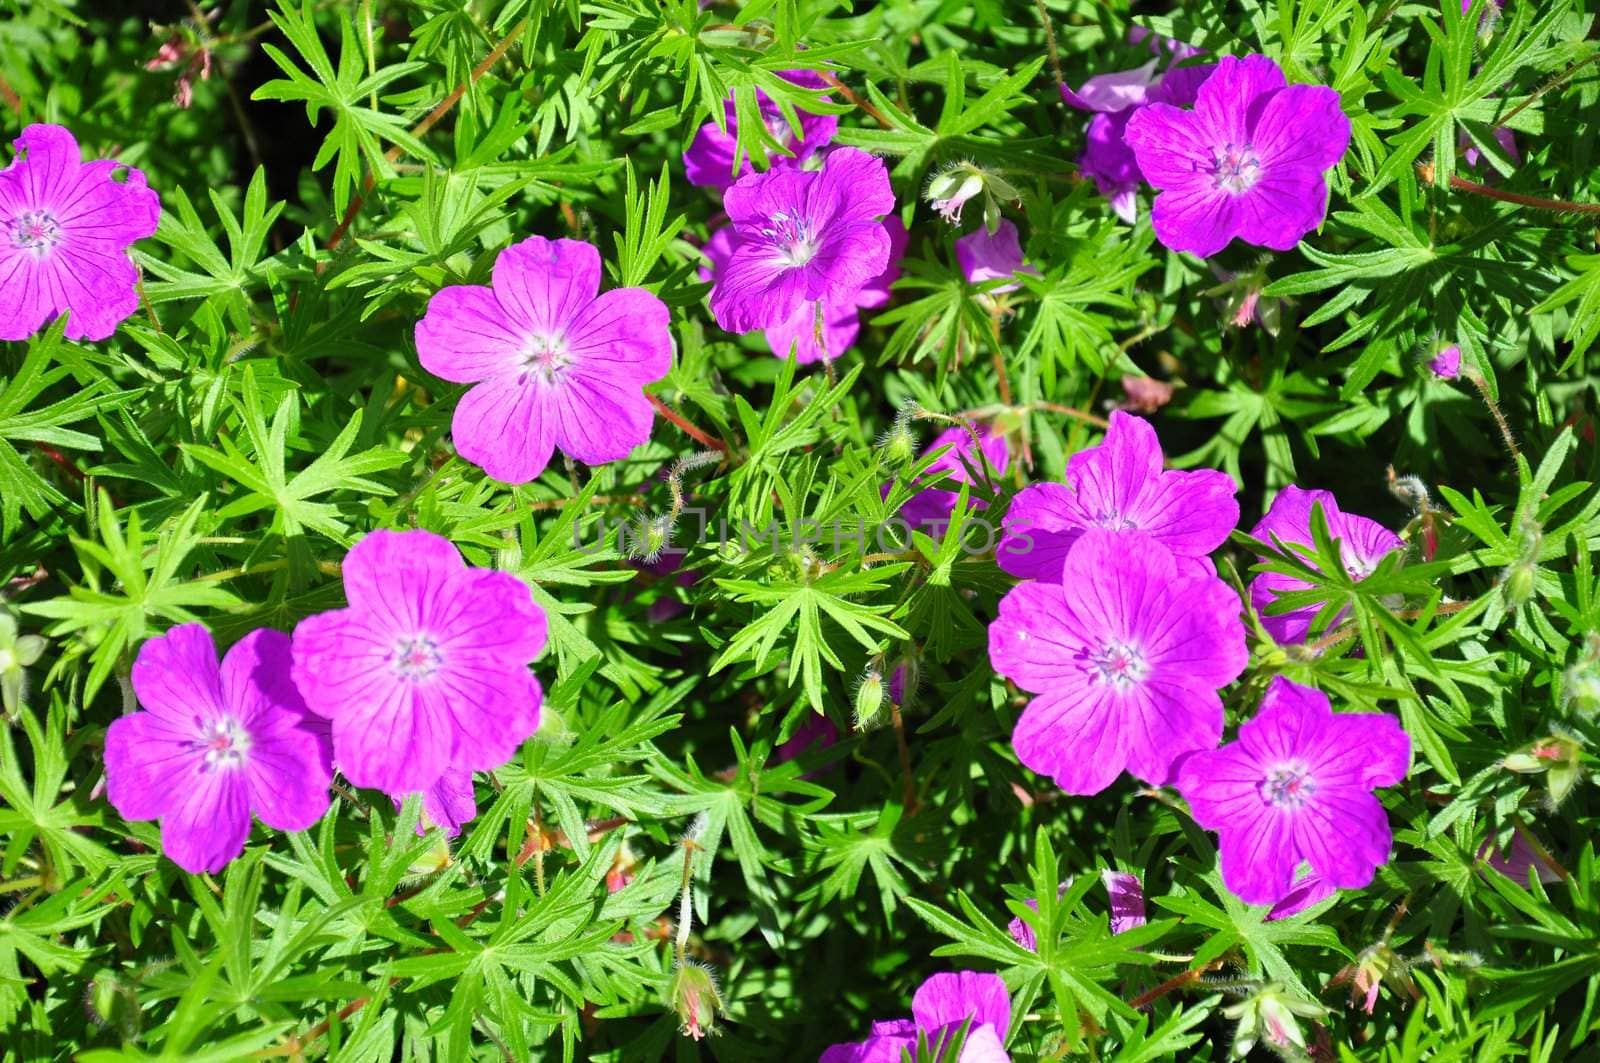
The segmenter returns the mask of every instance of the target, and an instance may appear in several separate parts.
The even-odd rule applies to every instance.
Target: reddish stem
[[[667,405],[658,397],[652,394],[647,396],[654,408],[667,420],[701,445],[726,453],[730,450],[729,444],[712,436],[695,426]]]
[[[468,81],[458,86],[427,114],[411,131],[413,137],[420,138],[452,110],[469,89],[499,61],[521,35],[527,24],[525,17],[510,31],[472,71]],[[326,244],[328,250],[334,250],[345,236],[375,185],[374,175],[369,172],[366,177],[363,190],[350,201],[344,216]],[[385,158],[392,164],[404,154],[397,144],[385,153]]]

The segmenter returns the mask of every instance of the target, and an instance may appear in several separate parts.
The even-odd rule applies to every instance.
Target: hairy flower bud
[[[722,1010],[723,1004],[713,971],[708,966],[686,960],[677,964],[668,986],[667,997],[668,1005],[678,1014],[682,1034],[697,1040],[714,1032],[717,1013]]]
[[[856,731],[865,731],[873,726],[881,712],[884,700],[884,683],[879,669],[873,667],[868,669],[862,678],[856,690],[854,710],[854,723]]]
[[[1517,558],[1502,574],[1502,591],[1507,609],[1514,611],[1532,599],[1536,589],[1536,578],[1539,554],[1542,546],[1542,527],[1529,515],[1517,526],[1519,551]]]

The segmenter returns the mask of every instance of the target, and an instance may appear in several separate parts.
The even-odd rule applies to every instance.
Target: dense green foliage
[[[806,1058],[899,1014],[928,973],[960,967],[1000,972],[1011,990],[1013,1059],[1226,1059],[1240,1014],[1271,989],[1299,1001],[1307,1040],[1321,1059],[1583,1059],[1600,1037],[1600,913],[1591,746],[1600,738],[1600,497],[1595,427],[1600,287],[1594,215],[1559,208],[1600,202],[1600,54],[1586,0],[1491,3],[1205,0],[1130,15],[1127,3],[750,0],[199,0],[195,3],[0,2],[0,132],[57,121],[92,153],[140,167],[163,200],[159,234],[135,246],[143,305],[109,341],[0,343],[0,623],[48,640],[0,726],[0,1050],[3,1059]],[[924,444],[953,417],[986,417],[1013,440],[1008,474],[962,488],[995,519],[1025,482],[1057,480],[1134,376],[1175,385],[1154,421],[1173,466],[1223,468],[1239,482],[1243,519],[1218,568],[1241,591],[1258,561],[1247,531],[1283,485],[1323,488],[1406,536],[1411,548],[1361,582],[1346,578],[1333,544],[1266,563],[1315,583],[1305,600],[1331,603],[1309,647],[1276,647],[1253,625],[1250,671],[1225,694],[1231,733],[1275,673],[1329,691],[1337,708],[1395,713],[1413,739],[1412,774],[1384,794],[1396,850],[1372,884],[1273,923],[1221,886],[1213,844],[1172,793],[1124,779],[1096,798],[1070,798],[1018,764],[1008,739],[1024,699],[990,670],[985,630],[1012,579],[954,534],[875,541],[927,459],[883,439],[901,420]],[[479,815],[448,848],[380,794],[341,787],[321,824],[303,834],[256,829],[245,855],[216,876],[190,876],[161,856],[156,824],[124,822],[100,794],[105,728],[135,705],[128,672],[141,641],[181,621],[203,620],[222,642],[341,604],[340,558],[367,530],[424,527],[527,582],[550,619],[545,725],[508,766],[478,777]],[[1268,255],[1237,243],[1209,263],[1160,247],[1147,218],[1125,225],[1075,169],[1084,123],[1056,87],[1146,61],[1125,34],[1132,21],[1214,53],[1272,55],[1294,81],[1332,85],[1354,127],[1324,225],[1292,252]],[[613,285],[647,286],[673,308],[674,370],[650,391],[672,414],[628,460],[593,468],[556,462],[536,483],[508,488],[454,454],[448,432],[459,389],[419,367],[412,329],[441,285],[487,282],[496,251],[532,233],[594,242]],[[911,242],[893,298],[836,364],[799,367],[715,326],[698,271],[720,201],[684,181],[680,153],[728,97],[754,117],[758,87],[788,107],[840,114],[839,142],[887,159]],[[1004,175],[1021,199],[1003,205],[1038,273],[1000,297],[962,280],[949,226],[920,199],[929,177],[962,160]],[[695,915],[682,950],[716,970],[725,1009],[713,1038],[689,1041],[669,998],[685,876]],[[1560,881],[1521,883],[1486,869],[1479,852],[1521,828],[1549,850]],[[1147,927],[1113,937],[1097,868],[1137,871],[1149,897]],[[1358,960],[1390,969],[1372,1014],[1347,1001],[1339,972]],[[846,734],[788,761],[774,750],[820,711]],[[855,730],[856,709],[903,666],[907,695]],[[1030,897],[1041,901],[1037,953],[1005,932]],[[803,65],[838,78],[825,100],[776,76]],[[1229,322],[1247,294],[1280,316],[1277,332]],[[756,119],[740,124],[740,149],[762,164],[777,142]],[[681,579],[642,562],[664,534],[685,553]],[[1446,344],[1461,347],[1463,376],[1435,380],[1426,362]],[[182,45],[177,69],[145,69],[169,38]],[[193,106],[171,100],[185,69]]]

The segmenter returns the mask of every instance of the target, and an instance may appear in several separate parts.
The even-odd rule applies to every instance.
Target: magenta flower
[[[1462,357],[1459,346],[1451,345],[1439,351],[1428,363],[1429,370],[1435,378],[1446,381],[1453,380],[1459,377]]]
[[[640,288],[619,288],[598,295],[602,264],[597,250],[588,243],[566,239],[550,241],[536,235],[504,249],[493,265],[493,286],[450,286],[436,292],[415,332],[420,363],[432,374],[453,383],[476,384],[460,400],[452,420],[452,436],[460,455],[503,483],[531,481],[544,471],[556,448],[590,466],[618,460],[649,439],[654,412],[642,388],[670,371],[673,345],[668,308],[656,296]]]
[[[983,227],[955,240],[955,251],[957,262],[967,282],[975,285],[995,280],[1012,278],[1023,272],[1037,275],[1039,270],[1025,264],[1017,228],[1010,220],[1001,220],[993,234]],[[1019,285],[1013,283],[995,288],[995,293],[1015,290]]]
[[[1351,578],[1360,580],[1371,574],[1386,555],[1404,545],[1402,539],[1380,524],[1365,517],[1343,514],[1332,494],[1321,490],[1307,491],[1292,485],[1280,492],[1263,518],[1251,531],[1251,537],[1270,544],[1273,540],[1309,548],[1313,545],[1311,523],[1313,506],[1320,504],[1330,535],[1339,542],[1340,555]],[[1250,586],[1251,603],[1261,615],[1262,627],[1280,644],[1304,642],[1321,606],[1315,603],[1273,616],[1266,611],[1280,594],[1308,589],[1311,585],[1295,577],[1275,572],[1264,572],[1256,576]]]
[[[1170,54],[1175,62],[1203,54],[1203,50],[1183,42],[1169,38],[1138,25],[1133,25],[1128,28],[1127,39],[1130,44],[1146,43],[1150,52],[1159,56],[1165,51]]]
[[[418,835],[425,833],[428,826],[433,826],[445,831],[449,837],[459,836],[464,825],[475,817],[477,810],[472,773],[468,770],[451,768],[447,770],[432,786],[422,790],[422,816],[415,827]],[[403,805],[403,795],[390,795],[397,811]]]
[[[798,758],[813,750],[824,750],[834,745],[841,736],[840,731],[826,716],[812,712],[795,730],[790,738],[776,747],[773,756],[774,763],[782,763]]]
[[[800,365],[840,357],[855,341],[860,331],[860,310],[884,306],[889,300],[891,287],[900,274],[899,262],[908,244],[908,231],[897,217],[891,216],[883,221],[890,238],[890,257],[887,267],[845,302],[829,299],[802,301],[789,319],[763,329],[764,339],[775,356],[786,359],[792,349]],[[738,243],[735,227],[729,224],[713,233],[702,250],[711,264],[700,271],[701,279],[714,282],[727,266]],[[822,347],[817,346],[816,316],[819,305],[823,307]]]
[[[68,314],[64,335],[70,340],[104,340],[138,308],[138,272],[126,252],[130,245],[155,233],[160,217],[159,199],[139,170],[109,159],[83,162],[73,134],[60,125],[29,124],[13,142],[17,154],[0,175],[0,340],[26,340],[60,314]]]
[[[1492,136],[1501,149],[1510,157],[1513,162],[1520,163],[1521,157],[1514,131],[1507,127],[1495,127],[1492,131]],[[1467,166],[1476,168],[1482,157],[1482,153],[1471,138],[1463,131],[1458,140],[1458,150]]]
[[[1136,194],[1144,179],[1134,153],[1124,138],[1129,120],[1136,111],[1148,102],[1162,102],[1178,107],[1193,105],[1200,85],[1216,69],[1212,64],[1169,69],[1157,83],[1152,81],[1154,62],[1137,69],[1093,78],[1077,93],[1062,86],[1063,98],[1073,107],[1096,112],[1086,130],[1086,148],[1079,160],[1080,172],[1094,180],[1098,190],[1120,218],[1131,225],[1138,217]]]
[[[724,104],[726,131],[709,121],[701,126],[683,157],[687,179],[696,186],[726,189],[738,178],[754,172],[749,159],[742,160],[735,172],[738,122],[732,98]],[[777,104],[764,92],[758,89],[756,96],[762,120],[771,136],[792,154],[772,156],[771,170],[799,166],[831,143],[838,126],[837,116],[813,114],[797,109],[801,134],[798,139]],[[808,89],[822,89],[827,85],[819,74],[808,70],[790,70],[780,74],[784,79]]]
[[[1160,60],[1154,59],[1135,69],[1097,75],[1088,79],[1080,89],[1074,90],[1063,83],[1059,86],[1064,102],[1079,110],[1101,113],[1116,113],[1143,103],[1151,87],[1157,80],[1155,72]]]
[[[524,583],[509,573],[467,567],[451,542],[428,531],[376,531],[365,536],[346,556],[342,571],[348,607],[311,616],[298,624],[293,637],[293,676],[311,710],[331,720],[335,759],[341,772],[355,784],[401,795],[433,788],[449,770],[491,770],[504,764],[538,727],[542,691],[527,666],[546,644],[546,618]]]
[[[823,1052],[818,1063],[899,1063],[905,1052],[915,1056],[919,1034],[928,1042],[937,1060],[965,1023],[968,1032],[960,1055],[960,1063],[1009,1063],[1010,1057],[1003,1047],[1011,1016],[1010,999],[1004,982],[998,975],[969,971],[935,974],[922,984],[913,996],[913,1018],[873,1022],[871,1035],[866,1041],[833,1045]]]
[[[1141,107],[1129,120],[1125,137],[1146,180],[1159,191],[1151,214],[1156,235],[1166,247],[1206,257],[1220,251],[1234,238],[1278,250],[1289,250],[1323,222],[1328,194],[1323,174],[1341,159],[1350,139],[1350,123],[1341,110],[1338,94],[1324,86],[1288,86],[1278,65],[1265,56],[1225,57],[1199,88],[1195,109],[1187,112],[1162,101]]]
[[[947,429],[934,438],[924,450],[924,454],[943,451],[923,472],[916,483],[920,484],[942,473],[950,474],[940,482],[944,485],[954,485],[955,489],[940,486],[923,488],[905,502],[897,514],[912,527],[925,531],[949,522],[959,496],[959,485],[975,482],[969,468],[981,473],[984,461],[996,476],[1007,469],[1009,453],[1006,437],[986,425],[976,425],[972,431],[959,425]],[[986,501],[969,496],[969,510],[986,509]],[[884,485],[883,491],[886,497],[892,485]],[[975,449],[981,451],[982,461]],[[981,475],[976,482],[983,482]]]
[[[204,625],[189,622],[144,643],[132,668],[132,685],[143,710],[117,718],[107,731],[105,746],[106,790],[111,804],[127,820],[160,820],[163,851],[179,866],[192,873],[218,871],[243,851],[253,812],[264,824],[282,831],[309,829],[328,809],[331,771],[327,737],[321,721],[311,716],[290,678],[290,639],[283,633],[262,628],[252,632],[230,649],[219,666],[215,644]]]
[[[1143,531],[1163,544],[1179,558],[1179,570],[1195,576],[1214,573],[1205,558],[1222,544],[1237,524],[1239,513],[1233,480],[1217,470],[1163,470],[1164,457],[1154,429],[1143,419],[1121,411],[1113,411],[1103,443],[1074,454],[1068,461],[1066,484],[1035,484],[1018,492],[1005,518],[996,561],[1004,571],[1022,578],[1059,581],[1063,557],[1077,537],[1090,528]]]
[[[1119,934],[1146,924],[1145,899],[1141,881],[1135,874],[1107,869],[1102,871],[1102,881],[1109,896],[1111,917],[1110,926],[1113,934]]]
[[[842,148],[829,152],[819,172],[786,169],[746,175],[726,192],[724,204],[735,229],[736,243],[711,292],[710,305],[720,327],[738,334],[790,322],[805,301],[821,301],[828,305],[848,305],[891,265],[892,239],[881,217],[894,209],[894,199],[884,162],[857,149]]]
[[[1102,792],[1125,769],[1151,785],[1166,784],[1174,762],[1186,752],[1214,747],[1222,732],[1224,710],[1217,691],[1238,677],[1248,660],[1237,598],[1221,580],[1184,567],[1164,543],[1142,532],[1092,528],[1082,532],[1066,555],[1059,583],[1029,581],[1016,586],[1001,600],[998,617],[989,627],[989,656],[995,671],[1034,696],[1018,720],[1011,740],[1020,761],[1031,770],[1051,777],[1066,793],[1085,795]]]
[[[1119,218],[1132,225],[1138,218],[1137,193],[1143,178],[1133,151],[1126,145],[1125,136],[1128,123],[1135,110],[1129,109],[1113,113],[1097,113],[1090,121],[1086,131],[1086,147],[1078,162],[1080,173],[1094,180],[1098,191]]]
[[[1109,899],[1110,909],[1110,928],[1115,935],[1146,924],[1145,900],[1142,885],[1137,875],[1106,869],[1101,872],[1101,878]],[[1007,930],[1018,944],[1029,951],[1037,951],[1037,940],[1033,929],[1021,916],[1010,920]],[[1024,903],[1031,911],[1038,912],[1037,899],[1030,898]],[[1072,884],[1070,879],[1059,886],[1058,897]]]
[[[1408,772],[1411,741],[1395,719],[1385,714],[1333,714],[1326,694],[1277,676],[1271,682],[1255,717],[1240,727],[1238,740],[1215,750],[1195,751],[1178,768],[1176,784],[1199,826],[1218,833],[1222,876],[1225,885],[1247,904],[1276,904],[1292,891],[1302,861],[1330,888],[1363,888],[1370,882],[1377,867],[1388,860],[1391,840],[1387,814],[1371,791],[1398,783]]]

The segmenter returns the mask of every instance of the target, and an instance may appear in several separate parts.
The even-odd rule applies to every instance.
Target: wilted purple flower
[[[776,357],[787,358],[792,349],[799,364],[809,364],[825,358],[830,360],[839,357],[855,342],[860,330],[860,310],[886,305],[890,297],[890,288],[900,273],[899,262],[907,246],[908,232],[898,218],[891,215],[883,221],[890,238],[890,258],[885,269],[847,300],[803,300],[787,320],[763,329],[764,338]],[[715,282],[730,261],[738,242],[735,227],[729,224],[714,232],[702,250],[711,264],[699,272],[703,280]],[[822,347],[818,348],[816,318],[819,305],[823,308]]]
[[[943,486],[923,488],[905,502],[897,515],[914,528],[924,530],[950,520],[959,496],[959,485],[973,482],[968,467],[981,472],[984,460],[996,475],[1007,468],[1009,453],[1006,437],[986,425],[977,425],[970,429],[957,425],[943,431],[930,442],[924,453],[943,451],[923,472],[916,483],[931,479],[941,473],[950,473],[941,483],[958,486],[953,490]],[[974,510],[986,508],[987,502],[969,496],[969,507]],[[974,434],[982,456],[975,452]],[[884,495],[888,493],[892,486],[885,484]]]
[[[1429,370],[1438,380],[1453,380],[1459,376],[1462,356],[1459,346],[1451,345],[1439,351],[1428,363]]]
[[[174,34],[161,45],[155,56],[145,63],[146,71],[169,70],[179,70],[174,92],[173,101],[179,108],[188,109],[193,103],[193,82],[196,75],[202,80],[209,80],[212,68],[212,51],[207,43],[194,44],[181,34]]]
[[[1150,103],[1131,115],[1125,135],[1145,179],[1159,191],[1151,215],[1156,234],[1165,246],[1205,257],[1221,251],[1234,237],[1277,250],[1289,250],[1324,220],[1328,195],[1323,174],[1341,159],[1350,139],[1350,123],[1341,110],[1338,93],[1324,86],[1288,86],[1277,64],[1263,55],[1224,58],[1199,88],[1195,109],[1187,112],[1165,102]]]
[[[109,727],[104,748],[107,798],[126,820],[161,820],[162,847],[169,858],[190,873],[218,871],[243,851],[253,812],[266,826],[296,832],[312,826],[328,808],[332,773],[327,738],[322,722],[311,716],[290,677],[290,638],[280,632],[258,628],[232,647],[219,665],[213,638],[203,625],[189,622],[143,644],[131,671],[132,686],[144,710],[120,717]]]
[[[293,676],[311,710],[331,720],[335,758],[342,773],[357,785],[374,787],[392,795],[429,790],[450,770],[491,770],[504,764],[537,728],[543,692],[527,666],[546,644],[547,624],[527,585],[509,573],[468,567],[452,543],[428,530],[378,531],[367,534],[346,556],[342,569],[348,607],[311,616],[298,624],[293,637]]]
[[[927,1040],[937,1060],[965,1023],[967,1032],[959,1063],[1009,1063],[1010,1057],[1003,1047],[1011,1016],[1010,999],[1003,980],[997,975],[972,971],[935,974],[922,984],[913,996],[913,1018],[873,1022],[871,1036],[864,1042],[835,1044],[823,1052],[818,1063],[898,1063],[905,1051],[915,1055],[919,1034]]]
[[[1494,870],[1520,886],[1527,886],[1530,871],[1534,871],[1540,883],[1551,884],[1561,880],[1561,874],[1542,857],[1521,829],[1515,831],[1510,847],[1502,853],[1496,849],[1493,838],[1486,840],[1477,852],[1477,858]]]
[[[724,104],[726,132],[711,121],[701,126],[683,157],[687,179],[696,186],[726,189],[738,178],[754,172],[749,158],[742,160],[736,174],[734,164],[737,148],[737,118],[732,98]],[[815,114],[796,109],[801,135],[797,138],[778,105],[764,92],[757,89],[756,97],[762,120],[773,139],[786,148],[792,155],[772,155],[772,170],[798,166],[830,144],[838,126],[838,116]],[[789,70],[779,76],[806,89],[823,89],[827,84],[818,73],[807,70]]]
[[[1362,888],[1370,882],[1377,867],[1388,860],[1392,840],[1386,812],[1371,791],[1398,783],[1408,773],[1410,739],[1393,717],[1383,714],[1333,714],[1326,694],[1277,676],[1272,680],[1255,717],[1241,726],[1238,740],[1219,749],[1193,752],[1178,766],[1176,784],[1199,825],[1218,834],[1223,883],[1248,904],[1276,904],[1292,891],[1298,866],[1303,862],[1331,888]]]
[[[502,482],[523,483],[541,475],[557,449],[590,466],[618,460],[649,439],[654,412],[642,388],[670,371],[673,345],[669,311],[659,298],[642,288],[618,288],[599,295],[601,263],[597,249],[588,243],[567,239],[550,241],[536,235],[504,249],[493,264],[493,286],[449,286],[435,293],[415,331],[422,367],[445,381],[476,385],[461,398],[452,420],[452,436],[459,454]]]
[[[1174,761],[1187,752],[1214,747],[1223,729],[1223,708],[1217,691],[1238,677],[1248,660],[1237,598],[1222,580],[1183,566],[1165,544],[1142,532],[1090,528],[1081,534],[1066,555],[1059,583],[1028,581],[1012,589],[1000,602],[998,618],[989,627],[989,656],[995,671],[1034,696],[1017,722],[1011,741],[1021,762],[1072,794],[1096,794],[1110,785],[1124,769],[1153,786],[1167,783]]]
[[[1128,411],[1143,414],[1150,414],[1158,411],[1172,400],[1175,388],[1173,384],[1150,377],[1131,374],[1124,374],[1120,380],[1126,397],[1120,407]]]
[[[1018,492],[1005,518],[996,561],[1004,571],[1019,577],[1057,582],[1067,549],[1086,529],[1139,530],[1164,544],[1179,560],[1180,571],[1196,575],[1215,572],[1204,559],[1222,544],[1237,524],[1239,513],[1233,480],[1217,470],[1163,470],[1163,455],[1154,429],[1142,418],[1114,410],[1102,444],[1078,452],[1069,459],[1065,484],[1034,484]]]
[[[735,229],[736,243],[711,292],[710,305],[720,327],[740,333],[782,325],[808,300],[847,306],[891,265],[892,239],[882,217],[894,209],[894,197],[883,161],[855,148],[841,148],[828,153],[820,171],[781,170],[746,175],[727,191],[724,204]]]
[[[418,835],[424,834],[428,825],[443,829],[449,837],[459,836],[464,824],[473,819],[477,811],[472,771],[452,768],[447,770],[432,786],[422,790],[422,817],[415,828]],[[402,806],[403,796],[390,795],[397,810]]]
[[[108,159],[83,162],[73,134],[60,125],[29,124],[13,142],[17,154],[0,175],[0,340],[25,340],[63,312],[68,315],[64,335],[70,340],[104,340],[138,308],[138,273],[126,252],[130,245],[155,233],[159,222],[160,200],[139,170]]]
[[[1292,485],[1280,492],[1266,514],[1251,531],[1251,537],[1270,544],[1275,538],[1286,545],[1313,546],[1311,526],[1313,505],[1320,505],[1331,537],[1339,541],[1340,556],[1350,577],[1359,580],[1371,574],[1386,555],[1404,545],[1398,536],[1372,519],[1342,513],[1332,493],[1322,490],[1307,491]],[[1304,642],[1321,606],[1313,603],[1279,615],[1268,615],[1267,608],[1283,593],[1308,589],[1311,585],[1295,577],[1275,572],[1262,572],[1250,584],[1250,601],[1260,614],[1263,627],[1280,644]]]
[[[1010,220],[1002,220],[993,234],[982,227],[956,240],[955,251],[958,264],[968,284],[982,284],[989,281],[1011,278],[1022,272],[1038,275],[1038,270],[1025,263],[1016,226]],[[1014,290],[1019,286],[1014,283],[995,288],[996,293]]]

